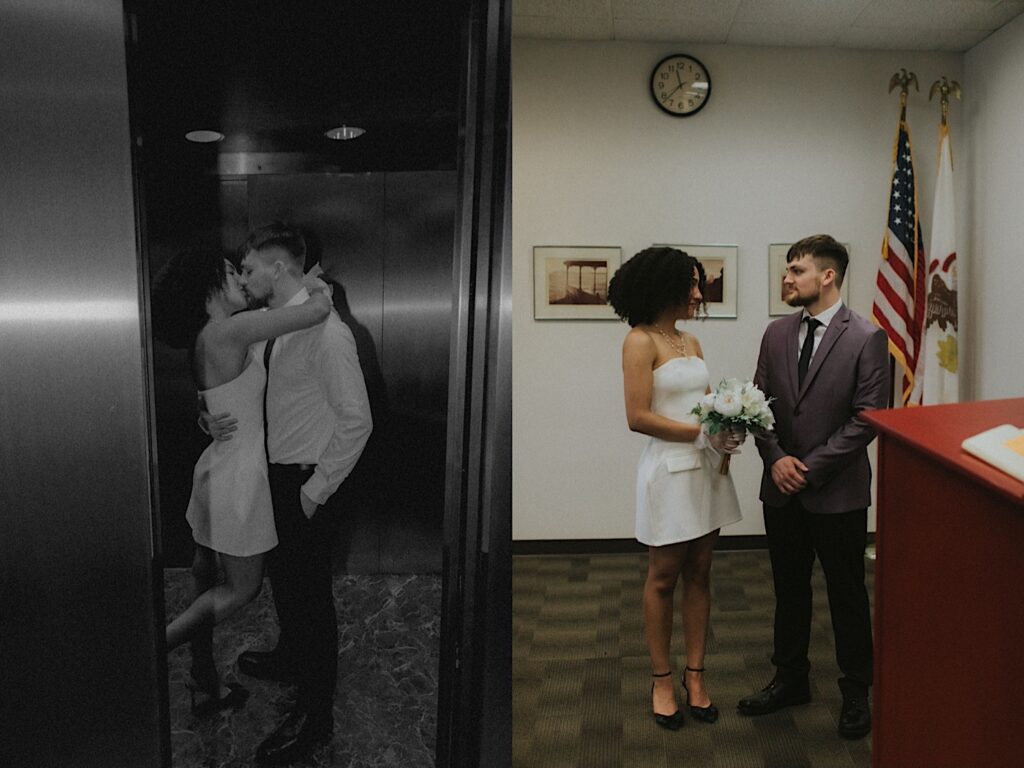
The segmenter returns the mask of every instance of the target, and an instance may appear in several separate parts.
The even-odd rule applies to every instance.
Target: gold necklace
[[[664,338],[673,350],[674,350],[684,357],[688,357],[684,337],[678,335],[674,338],[668,334],[659,326],[655,324],[655,327]]]

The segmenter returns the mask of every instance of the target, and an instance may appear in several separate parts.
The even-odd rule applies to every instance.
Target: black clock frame
[[[709,70],[700,60],[689,54],[675,53],[664,57],[652,68],[649,84],[649,93],[652,99],[659,109],[670,116],[680,118],[690,117],[700,112],[706,105],[710,99],[712,88],[712,83]],[[667,109],[656,96],[655,78],[661,66],[667,61],[676,58],[683,58],[688,59],[698,65],[705,74],[707,79],[707,94],[698,107],[692,111],[680,113]]]

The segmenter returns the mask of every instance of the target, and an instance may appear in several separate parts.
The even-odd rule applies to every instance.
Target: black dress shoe
[[[301,708],[295,708],[283,722],[258,748],[256,754],[256,764],[264,766],[272,766],[286,765],[301,759],[307,759],[317,747],[330,741],[333,730],[333,712],[329,709],[313,713]]]
[[[799,682],[786,682],[775,677],[763,690],[739,701],[737,708],[740,714],[751,716],[766,714],[777,711],[785,707],[808,703],[811,699],[808,680],[803,680]]]
[[[260,679],[269,680],[286,683],[295,683],[297,678],[294,668],[278,651],[245,651],[238,656],[237,665],[240,673]]]
[[[850,696],[843,699],[838,730],[840,736],[847,739],[861,739],[871,731],[871,718],[868,700],[866,696]]]
[[[236,710],[242,707],[249,697],[249,691],[237,683],[228,683],[226,687],[228,692],[221,697],[218,684],[217,688],[204,690],[193,683],[188,686],[190,692],[191,712],[198,718],[203,719],[225,710]]]

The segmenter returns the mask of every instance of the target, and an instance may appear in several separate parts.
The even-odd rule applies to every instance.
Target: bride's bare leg
[[[649,565],[643,596],[645,634],[651,661],[652,674],[659,674],[672,670],[670,650],[672,626],[673,600],[674,589],[679,578],[687,547],[686,543],[649,548]],[[654,713],[670,715],[678,709],[675,699],[672,676],[655,677],[652,701]]]
[[[192,675],[194,679],[208,681],[218,677],[213,657],[213,627],[212,623],[198,625],[189,638],[192,658]],[[218,567],[216,553],[204,546],[196,545],[192,567],[193,590],[192,597],[193,602],[202,594],[217,585]]]
[[[264,555],[242,557],[220,554],[219,558],[225,572],[224,584],[217,584],[203,591],[189,607],[166,627],[167,650],[172,649],[202,632],[211,631],[213,626],[255,598],[262,585]]]
[[[692,669],[702,669],[704,665],[711,602],[710,587],[710,574],[714,546],[718,536],[718,529],[690,543],[682,567],[683,590],[682,607],[683,626],[686,649],[686,665]],[[711,701],[704,684],[703,674],[684,671],[685,680],[689,693],[689,704],[700,707],[708,707]]]

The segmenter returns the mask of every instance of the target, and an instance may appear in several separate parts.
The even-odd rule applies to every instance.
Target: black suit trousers
[[[812,603],[811,579],[815,556],[820,560],[826,581],[838,665],[843,675],[838,682],[843,695],[865,695],[872,682],[873,652],[870,607],[865,581],[864,554],[867,536],[867,509],[835,514],[816,514],[808,512],[800,503],[798,497],[793,497],[785,507],[763,506],[776,599],[773,663],[780,679],[794,681],[807,678],[810,667],[808,652],[811,631]]]
[[[321,506],[311,520],[307,518],[301,507],[300,494],[302,484],[311,476],[312,470],[293,465],[270,464],[268,469],[275,521],[279,542],[277,547],[268,554],[268,570],[280,631],[277,649],[295,667],[298,678],[297,706],[316,712],[332,708],[337,678],[337,618],[333,595],[332,555],[337,533],[337,519],[329,505]]]

